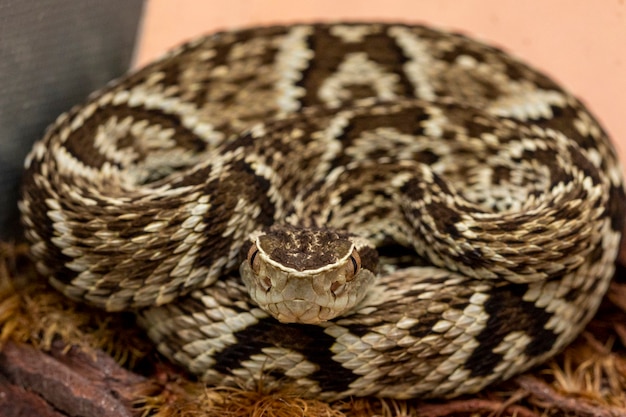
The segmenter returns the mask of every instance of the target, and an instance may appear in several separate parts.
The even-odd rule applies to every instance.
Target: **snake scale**
[[[188,43],[146,67],[111,83],[82,105],[59,117],[28,155],[19,207],[38,270],[67,296],[113,311],[134,310],[161,353],[208,383],[268,389],[287,387],[307,396],[329,400],[370,395],[395,398],[456,396],[511,377],[547,359],[573,340],[595,313],[611,279],[621,234],[624,197],[620,165],[605,132],[583,105],[549,78],[498,49],[461,35],[417,25],[386,23],[340,23],[260,27],[216,33]]]

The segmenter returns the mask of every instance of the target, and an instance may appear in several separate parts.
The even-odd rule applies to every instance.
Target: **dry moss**
[[[223,387],[206,387],[190,380],[160,359],[141,331],[136,328],[128,315],[111,315],[71,302],[53,290],[38,277],[26,255],[26,246],[0,243],[0,344],[10,340],[28,343],[45,351],[49,350],[53,340],[62,340],[65,345],[101,349],[112,355],[117,362],[131,369],[141,359],[153,362],[149,368],[147,382],[134,389],[134,414],[139,416],[180,417],[228,416],[267,416],[272,417],[317,416],[514,416],[530,417],[566,415],[571,416],[626,416],[626,285],[618,279],[613,283],[600,312],[582,335],[560,355],[532,372],[501,385],[486,390],[477,396],[437,402],[355,399],[329,404],[314,400],[306,400],[287,392],[263,393],[262,386],[255,392]]]
[[[46,351],[50,350],[53,340],[60,339],[68,346],[85,346],[101,349],[113,356],[117,362],[131,367],[140,359],[153,349],[140,330],[134,326],[134,320],[129,315],[117,314],[106,314],[101,311],[73,302],[51,288],[45,281],[38,277],[27,255],[27,248],[24,244],[16,246],[0,242],[0,345],[7,340],[29,343],[36,347]]]

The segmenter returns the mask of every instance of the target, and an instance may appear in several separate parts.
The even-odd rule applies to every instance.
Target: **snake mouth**
[[[330,308],[319,305],[308,300],[300,299],[293,299],[269,304],[265,306],[265,310],[280,322],[285,323],[316,324],[333,319],[337,314]]]

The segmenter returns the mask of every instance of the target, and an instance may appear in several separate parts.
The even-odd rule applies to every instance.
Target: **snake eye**
[[[256,245],[253,244],[248,252],[247,259],[250,266],[252,270],[255,274],[258,274],[260,270],[260,261],[257,257],[259,251]]]
[[[347,268],[346,275],[346,281],[348,282],[352,280],[358,273],[361,267],[361,260],[359,255],[356,249],[354,249],[350,257],[350,263],[345,267]]]

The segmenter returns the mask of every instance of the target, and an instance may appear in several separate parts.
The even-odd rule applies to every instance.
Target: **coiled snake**
[[[305,395],[326,399],[370,395],[394,398],[452,396],[481,389],[540,363],[570,343],[594,314],[612,276],[622,225],[623,189],[620,166],[604,131],[581,103],[545,76],[499,50],[468,38],[419,26],[396,24],[356,23],[264,27],[214,34],[192,42],[94,94],[87,103],[59,117],[28,156],[19,209],[38,269],[65,295],[111,310],[134,309],[161,352],[209,383],[271,388],[288,386]]]

